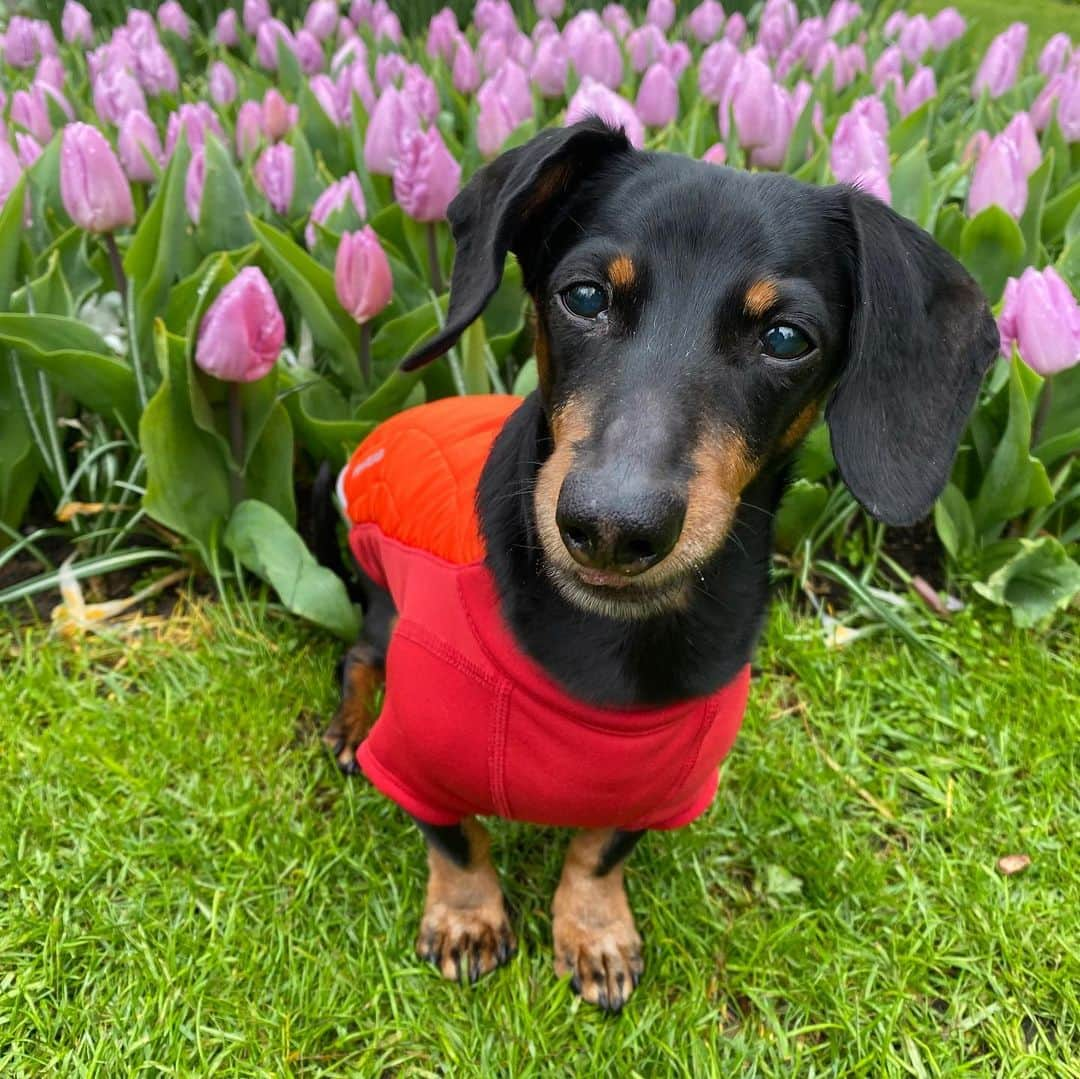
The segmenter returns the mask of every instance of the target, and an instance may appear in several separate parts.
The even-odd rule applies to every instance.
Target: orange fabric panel
[[[386,536],[455,564],[479,562],[485,554],[474,504],[480,475],[496,436],[523,398],[507,395],[479,395],[443,399],[407,410],[380,424],[356,449],[344,471],[341,487],[346,515],[352,524],[376,523]]]

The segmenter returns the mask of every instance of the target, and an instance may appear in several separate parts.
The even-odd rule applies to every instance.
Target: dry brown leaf
[[[1031,863],[1031,857],[1025,854],[1010,854],[1000,858],[997,863],[997,868],[1002,874],[1007,876],[1016,874],[1026,869]]]

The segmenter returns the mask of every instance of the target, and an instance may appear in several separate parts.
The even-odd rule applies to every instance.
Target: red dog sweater
[[[446,826],[474,813],[555,826],[669,829],[687,824],[707,808],[717,788],[719,764],[734,741],[746,705],[749,667],[712,695],[660,708],[600,708],[568,696],[516,643],[502,615],[492,576],[486,566],[475,506],[477,483],[494,439],[521,399],[505,395],[448,398],[406,411],[381,424],[357,449],[339,479],[339,496],[350,525],[350,545],[364,571],[391,594],[399,614],[388,649],[386,692],[381,714],[356,755],[361,768],[379,790],[423,822]]]

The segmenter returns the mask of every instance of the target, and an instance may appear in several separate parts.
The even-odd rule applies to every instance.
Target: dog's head
[[[796,447],[823,405],[841,475],[858,500],[883,522],[905,525],[925,515],[947,480],[957,442],[999,338],[985,299],[967,272],[926,234],[875,198],[845,187],[815,188],[779,174],[750,174],[669,154],[636,152],[622,135],[593,120],[546,132],[481,169],[449,207],[457,248],[447,326],[404,363],[414,368],[446,352],[498,288],[507,251],[516,253],[536,309],[536,347],[540,392],[554,447],[539,471],[534,497],[536,524],[550,574],[565,595],[585,608],[626,616],[673,607],[725,540],[743,491],[759,472]]]

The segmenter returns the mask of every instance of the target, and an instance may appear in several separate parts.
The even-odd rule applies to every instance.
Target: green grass
[[[1063,621],[1051,634],[1022,633],[972,612],[940,631],[955,677],[888,637],[827,651],[814,624],[776,610],[744,730],[709,815],[685,831],[646,837],[628,869],[629,891],[647,947],[647,975],[621,1019],[602,1019],[550,974],[549,907],[564,837],[552,831],[495,823],[495,845],[522,946],[512,965],[467,990],[445,982],[411,955],[425,878],[421,840],[399,811],[361,782],[340,777],[316,737],[333,700],[334,643],[281,619],[233,630],[217,607],[176,616],[160,638],[129,645],[51,641],[39,628],[0,636],[0,790],[0,1075],[91,1074],[615,1075],[1080,1076],[1080,739],[1080,623]],[[1004,853],[1030,854],[1030,869],[1006,878],[994,866]]]
[[[1080,2],[1076,0],[1028,0],[1020,5],[997,0],[914,0],[903,6],[908,12],[933,14],[948,6],[955,6],[968,21],[972,28],[971,41],[982,51],[992,38],[1017,20],[1027,22],[1030,31],[1028,47],[1029,55],[1035,56],[1049,38],[1055,33],[1064,32],[1069,34],[1074,43],[1080,41]]]

